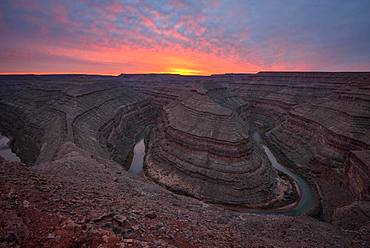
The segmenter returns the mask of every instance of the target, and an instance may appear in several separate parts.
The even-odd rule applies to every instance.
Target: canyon
[[[261,72],[254,74],[225,74],[206,76],[185,76],[170,74],[122,74],[118,76],[83,75],[0,75],[0,133],[8,139],[11,150],[21,161],[13,161],[0,155],[0,247],[23,246],[82,247],[319,247],[370,247],[370,72]]]

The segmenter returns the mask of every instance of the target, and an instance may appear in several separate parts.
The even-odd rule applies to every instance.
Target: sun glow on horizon
[[[169,71],[165,73],[175,74],[186,75],[209,75],[209,74],[203,71],[194,69],[178,68],[169,68]]]
[[[206,75],[228,73],[251,73],[260,71],[289,70],[368,71],[370,67],[369,52],[368,46],[370,37],[365,31],[370,24],[367,11],[370,5],[353,1],[338,0],[341,4],[335,2],[311,6],[310,0],[294,1],[289,5],[266,1],[258,1],[252,6],[246,1],[232,1],[220,0],[210,9],[206,1],[137,1],[123,0],[85,1],[69,1],[15,0],[13,1],[0,1],[0,28],[2,36],[0,40],[0,74],[97,74],[106,75],[158,73],[189,75]],[[318,20],[327,20],[319,26],[312,19],[311,10],[297,15],[291,15],[298,9],[306,9],[307,5],[314,9]],[[333,18],[327,19],[327,13],[331,13]],[[340,30],[340,32],[328,32],[328,30]],[[307,39],[307,37],[320,37],[317,39]],[[339,9],[332,13],[333,8]]]

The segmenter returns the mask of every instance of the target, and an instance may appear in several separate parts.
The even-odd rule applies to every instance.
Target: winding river
[[[5,136],[1,135],[1,132],[0,134],[0,156],[6,160],[11,161],[15,161],[19,162],[21,161],[19,157],[13,152],[9,146],[10,139]]]
[[[265,153],[270,161],[272,166],[277,170],[287,175],[293,179],[299,188],[300,198],[297,204],[293,207],[288,209],[276,210],[272,210],[262,211],[263,213],[280,214],[292,216],[296,216],[303,215],[315,207],[316,204],[315,195],[307,181],[301,177],[294,173],[286,167],[279,163],[274,155],[268,147],[263,143],[259,132],[254,132],[253,137],[257,144],[259,144],[263,149]]]
[[[253,133],[253,137],[257,144],[261,146],[271,163],[274,168],[279,171],[287,175],[292,178],[299,187],[300,197],[298,203],[291,207],[271,210],[248,210],[247,213],[262,214],[270,214],[283,215],[296,216],[303,215],[315,207],[315,196],[308,182],[278,162],[276,158],[269,148],[263,143],[259,132]],[[129,170],[132,174],[139,175],[143,172],[143,163],[145,152],[145,146],[144,141],[142,138],[134,147],[134,155],[132,163]]]

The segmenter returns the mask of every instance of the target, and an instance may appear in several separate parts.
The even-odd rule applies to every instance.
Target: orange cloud
[[[257,3],[252,6],[242,1],[233,3],[219,0],[199,1],[186,1],[172,0],[166,3],[108,0],[104,1],[66,0],[62,2],[36,0],[0,2],[0,27],[3,32],[0,42],[0,73],[18,72],[31,73],[43,72],[48,73],[94,73],[107,74],[134,73],[153,73],[208,74],[232,72],[254,72],[262,70],[313,70],[329,68],[369,68],[366,53],[356,51],[363,48],[364,39],[342,41],[343,35],[329,40],[325,30],[335,30],[331,28],[323,29],[325,35],[321,35],[322,39],[311,39],[314,35],[305,32],[312,23],[296,22],[300,25],[292,29],[292,20],[286,15],[275,15],[275,9],[279,4],[269,4]],[[265,11],[265,15],[255,15],[257,5]],[[280,17],[288,25],[279,25]],[[353,53],[352,60],[346,63],[348,56]],[[327,39],[328,45],[324,46],[321,41]],[[343,46],[333,46],[339,40]],[[347,30],[355,30],[356,25],[351,28]]]

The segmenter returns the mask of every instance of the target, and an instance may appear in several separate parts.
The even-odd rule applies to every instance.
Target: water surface
[[[259,146],[260,145],[274,168],[290,177],[295,181],[299,188],[300,194],[300,198],[297,204],[292,207],[287,209],[265,210],[252,210],[247,212],[253,213],[264,214],[277,214],[295,216],[306,214],[310,210],[314,208],[316,203],[314,194],[308,182],[278,162],[276,158],[269,148],[263,143],[260,134],[256,131],[252,136]],[[129,169],[130,172],[136,175],[140,175],[143,170],[143,165],[145,153],[145,146],[144,139],[141,139],[134,147],[134,154],[132,163]]]
[[[297,205],[292,208],[287,210],[267,211],[276,214],[281,214],[295,216],[302,215],[306,213],[310,210],[314,208],[316,204],[315,195],[307,181],[284,166],[278,162],[276,158],[269,148],[264,144],[262,142],[261,135],[256,131],[253,135],[254,140],[262,147],[265,153],[270,161],[272,166],[279,171],[287,175],[293,179],[299,187],[300,195],[301,196]]]
[[[10,140],[7,137],[0,134],[0,156],[2,157],[6,160],[11,161],[15,161],[19,162],[21,161],[19,157],[13,152],[12,151],[10,147],[9,148],[9,144]]]
[[[130,167],[129,171],[134,174],[137,175],[138,175],[142,172],[143,168],[144,157],[145,153],[145,146],[144,141],[142,138],[134,147],[134,153],[133,160]]]

